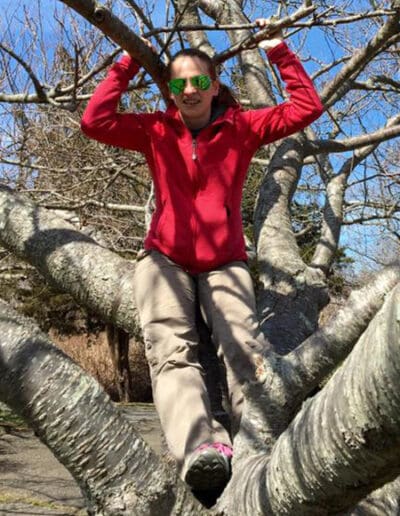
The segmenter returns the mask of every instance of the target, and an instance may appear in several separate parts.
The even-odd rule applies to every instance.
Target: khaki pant
[[[198,360],[198,337],[196,329],[196,297],[197,295],[203,315],[210,329],[219,356],[226,368],[227,382],[233,417],[233,428],[237,428],[241,412],[242,397],[241,386],[244,380],[253,378],[254,372],[252,354],[263,349],[264,339],[260,331],[256,315],[253,285],[247,266],[242,262],[233,262],[213,271],[192,276],[168,258],[157,251],[152,251],[138,262],[135,277],[135,295],[145,342],[145,349],[150,368],[154,400],[169,449],[176,459],[183,477],[185,467],[184,463],[197,446],[205,442],[232,443],[229,434],[212,416],[209,399],[203,379],[204,374]]]

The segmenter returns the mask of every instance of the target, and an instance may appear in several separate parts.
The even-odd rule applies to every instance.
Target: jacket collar
[[[233,125],[234,121],[234,113],[241,110],[240,105],[233,107],[229,107],[214,120],[208,125],[206,127],[228,123]],[[178,128],[184,129],[188,127],[185,125],[175,104],[171,103],[165,111],[165,115],[168,120],[169,121]]]

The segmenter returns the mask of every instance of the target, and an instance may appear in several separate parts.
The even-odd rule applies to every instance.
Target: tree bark
[[[397,477],[400,472],[400,435],[398,430],[400,423],[399,371],[400,367],[400,282],[392,291],[376,316],[343,365],[329,381],[321,392],[303,405],[302,409],[288,428],[279,438],[268,461],[267,456],[261,454],[245,458],[235,465],[233,477],[220,502],[228,514],[235,506],[236,514],[315,515],[342,514],[374,489]]]
[[[292,227],[289,208],[303,165],[303,136],[299,134],[286,139],[276,152],[266,172],[260,191],[255,213],[255,228],[259,269],[259,280],[261,284],[259,291],[258,304],[262,329],[269,339],[278,353],[285,354],[292,350],[306,338],[313,333],[316,328],[320,311],[328,300],[325,274],[321,270],[307,266],[302,260]]]
[[[85,498],[90,514],[100,516],[159,515],[161,506],[165,514],[199,515],[207,513],[169,467],[159,459],[146,443],[136,433],[132,425],[113,404],[98,384],[51,343],[31,322],[16,313],[0,300],[0,398],[23,417],[64,466],[68,469],[79,485]]]
[[[318,363],[314,345],[323,343],[324,334],[307,344],[290,367],[273,353],[258,363],[258,383],[249,386],[246,393],[248,399],[243,416],[243,427],[235,442],[234,476],[227,489],[224,504],[231,495],[237,505],[221,505],[226,514],[253,514],[300,514],[307,509],[312,515],[331,506],[338,510],[347,508],[372,489],[397,474],[397,466],[391,463],[397,452],[397,440],[392,436],[397,418],[389,411],[397,409],[394,393],[389,404],[379,403],[375,413],[369,408],[376,398],[385,398],[387,380],[392,389],[396,388],[396,348],[399,335],[394,312],[399,295],[399,286],[370,326],[346,363],[328,383],[320,395],[308,402],[292,424],[282,433],[287,424],[293,397],[301,398],[291,382],[292,375],[307,383],[304,370]],[[170,475],[151,455],[127,422],[123,421],[98,387],[60,353],[53,350],[43,336],[4,308],[1,359],[1,397],[16,410],[24,415],[41,437],[71,471],[83,489],[91,507],[107,507],[99,514],[136,514],[131,511],[112,512],[122,499],[127,508],[143,503],[147,511],[139,514],[157,514],[145,494],[139,502],[132,493],[130,482],[143,463],[148,464],[151,471],[143,474],[149,486],[154,486],[153,472],[160,479],[155,498],[172,507],[175,502],[175,483],[165,480]],[[67,223],[6,189],[0,189],[0,238],[3,243],[39,268],[50,281],[76,295],[83,303],[86,299],[111,318],[129,319],[133,312],[131,290],[120,290],[120,278],[132,273],[127,261],[120,259],[71,228]],[[390,286],[398,280],[398,269],[394,268],[384,280],[378,280],[369,300],[365,300],[366,306],[354,301],[359,310],[338,318],[331,328],[340,343],[347,337],[337,331],[342,323],[347,327],[346,316],[360,318],[364,322],[349,327],[350,341],[355,340]],[[328,489],[332,479],[326,476],[327,470],[341,476],[349,483],[340,485],[349,494],[344,503],[340,488],[333,492]],[[324,485],[325,499],[312,483],[303,493],[302,477],[311,476],[318,485]],[[255,418],[249,407],[264,415],[265,432],[253,423]],[[375,455],[361,446],[360,431],[377,449]],[[184,514],[191,514],[194,501],[179,493],[178,498],[184,497]],[[362,488],[352,489],[351,485],[358,482],[360,462],[367,473],[360,480]],[[378,446],[380,438],[390,447],[390,456]],[[119,460],[129,465],[129,482]],[[346,465],[338,460],[344,448],[347,454]],[[330,427],[321,441],[321,425]],[[247,443],[240,437],[251,429]],[[388,418],[394,421],[393,429],[386,426]],[[270,464],[284,464],[284,472]],[[356,370],[361,364],[365,370],[362,376]],[[378,375],[374,373],[377,363],[382,365]],[[356,415],[348,407],[357,406]],[[306,509],[300,500],[308,500]],[[324,469],[318,461],[330,466]],[[302,357],[313,360],[310,365]],[[114,285],[104,288],[104,282]],[[346,467],[355,470],[349,474]],[[329,363],[335,364],[336,356]],[[112,426],[114,433],[107,433]]]
[[[61,291],[70,293],[75,300],[100,316],[103,320],[112,322],[134,336],[139,330],[137,312],[132,295],[133,289],[134,264],[97,244],[93,239],[76,230],[73,226],[50,211],[37,206],[26,197],[17,194],[7,187],[0,186],[0,243],[16,255],[32,264],[43,276],[46,281]]]

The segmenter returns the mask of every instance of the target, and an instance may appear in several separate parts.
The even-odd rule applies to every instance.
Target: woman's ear
[[[218,79],[217,79],[212,82],[213,91],[213,96],[218,96],[220,87],[220,83]]]

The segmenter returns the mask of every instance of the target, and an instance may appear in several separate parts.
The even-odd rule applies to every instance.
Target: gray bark
[[[400,439],[398,430],[400,422],[399,372],[400,364],[400,282],[392,291],[376,316],[343,365],[329,381],[321,392],[305,404],[294,420],[278,439],[269,459],[265,454],[260,454],[242,459],[236,466],[232,480],[220,503],[228,513],[234,506],[237,514],[314,515],[343,514],[374,489],[395,478],[400,472]]]
[[[289,208],[301,171],[304,157],[303,152],[303,137],[298,134],[285,140],[276,152],[266,172],[260,191],[255,214],[255,227],[260,274],[259,279],[261,284],[258,301],[262,328],[278,353],[285,354],[297,346],[316,329],[320,310],[328,301],[325,275],[321,270],[307,266],[301,258],[291,223]]]
[[[160,460],[136,433],[132,425],[120,412],[92,377],[87,375],[65,355],[51,344],[32,322],[18,315],[1,300],[0,310],[0,398],[18,413],[22,415],[44,443],[49,447],[60,462],[68,469],[79,485],[86,499],[88,511],[95,516],[159,515],[161,506],[165,514],[203,514],[202,506],[194,500],[191,494],[170,468]]]
[[[304,399],[328,377],[348,355],[371,320],[382,306],[386,296],[400,281],[400,264],[388,268],[380,273],[365,287],[351,294],[345,305],[330,321],[311,336],[299,347],[284,357],[271,353],[266,357],[259,357],[257,361],[257,371],[258,381],[245,387],[245,405],[240,433],[235,437],[235,457],[245,457],[262,451],[269,454],[279,437],[299,410]]]
[[[270,84],[267,78],[266,71],[266,58],[261,56],[259,50],[245,52],[240,55],[240,67],[252,107],[258,106],[273,105],[274,101]],[[206,0],[201,0],[199,4],[206,14],[215,20],[218,24],[231,23],[239,25],[248,22],[240,5],[236,2],[232,1],[227,1],[220,3],[211,3]],[[252,34],[249,30],[238,30],[228,33],[233,46]]]
[[[197,1],[188,3],[186,0],[179,0],[177,4],[181,13],[184,13],[181,20],[181,23],[187,25],[201,25],[201,19],[198,10]],[[196,31],[190,32],[189,30],[185,35],[191,46],[200,50],[206,53],[211,57],[214,57],[215,51],[209,41],[205,31]]]
[[[0,186],[0,243],[19,257],[31,263],[43,276],[46,281],[61,291],[69,292],[76,301],[99,315],[106,321],[111,321],[131,334],[137,333],[138,329],[137,313],[133,298],[133,277],[135,268],[133,264],[97,244],[94,240],[75,229],[72,225],[43,208],[39,208],[25,197],[21,196],[4,186]]]

